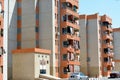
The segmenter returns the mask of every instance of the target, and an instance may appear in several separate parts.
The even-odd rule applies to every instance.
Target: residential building
[[[80,37],[79,30],[80,30],[79,23],[79,16],[78,11],[79,7],[78,2],[80,0],[60,0],[60,73],[59,73],[61,78],[68,78],[70,75],[70,73],[75,72],[79,72],[80,70],[80,44],[79,46],[80,41]]]
[[[81,72],[82,72],[91,77],[110,76],[109,75],[109,74],[111,71],[113,66],[112,61],[113,63],[113,38],[112,33],[113,31],[111,27],[112,23],[112,19],[106,15],[101,16],[100,17],[98,13],[90,15],[80,15],[80,32],[81,42],[80,40],[81,51],[80,55],[81,59],[80,58],[81,66]]]
[[[115,28],[113,29],[113,33],[114,41],[113,39],[114,43],[113,41],[114,45],[114,57],[115,65],[115,69],[113,70],[118,71],[120,71],[120,44],[119,46],[120,40],[120,28]]]
[[[4,23],[4,20],[3,22],[4,16],[4,0],[0,0],[0,80],[3,80],[3,56],[4,52],[3,45],[3,32],[4,28],[3,30],[4,25],[3,27]]]
[[[15,66],[17,65],[16,62],[20,62],[18,58],[16,57],[22,56],[24,62],[24,58],[23,55],[28,56],[29,59],[30,55],[32,57],[38,55],[38,51],[37,53],[35,48],[40,49],[39,51],[40,57],[43,53],[47,53],[47,57],[48,55],[50,59],[50,71],[50,75],[63,78],[67,78],[71,72],[75,72],[80,70],[80,64],[79,60],[80,48],[79,44],[80,40],[79,31],[79,24],[78,26],[79,20],[79,16],[77,12],[78,10],[78,0],[10,0],[4,2],[6,3],[5,8],[5,20],[4,20],[6,24],[4,25],[5,27],[5,31],[4,33],[6,37],[4,37],[4,45],[6,53],[7,53],[6,60],[9,64],[5,67],[8,69],[8,73],[6,73],[7,77],[6,80],[11,80],[13,74],[13,78],[16,79],[15,76],[19,78],[23,75],[22,74],[18,76],[15,75],[14,71],[17,75],[18,73],[16,69]],[[46,52],[41,52],[41,48],[43,49],[42,51],[50,50],[51,52],[50,54]],[[64,32],[63,27],[64,29],[65,27],[65,35]],[[33,61],[31,65],[35,64]],[[16,59],[18,61],[13,61]],[[22,63],[20,64],[24,64],[26,63]],[[20,67],[18,71],[20,71]],[[35,72],[33,70],[33,72],[31,74]]]

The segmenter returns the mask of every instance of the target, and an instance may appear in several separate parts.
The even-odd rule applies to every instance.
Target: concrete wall
[[[3,67],[4,65],[4,76],[3,74],[4,80],[11,80],[12,78],[12,57],[11,50],[16,49],[16,42],[17,28],[17,7],[16,0],[3,0],[6,1],[4,3],[5,7],[4,5],[5,9],[4,20],[5,25],[4,23],[4,41],[3,39],[4,43],[4,48],[6,53],[5,54],[3,59],[5,60],[3,60],[4,64]]]
[[[44,48],[47,49],[51,50],[51,52],[50,59],[51,57],[50,62],[51,62],[50,65],[51,69],[50,67],[51,72],[50,70],[51,73],[50,74],[55,76],[55,15],[54,11],[55,7],[54,8],[55,4],[54,6],[54,0],[40,0],[39,3],[39,10],[40,8],[39,12],[40,16],[39,14],[39,25],[40,23],[39,28],[39,37],[40,35],[39,39],[40,41],[39,43],[40,47],[44,49]]]
[[[99,75],[100,71],[99,73],[100,69],[100,45],[99,38],[100,40],[99,31],[99,26],[98,19],[92,19],[88,20],[88,24],[87,22],[88,28],[88,34],[87,32],[88,38],[88,55],[90,60],[89,63],[89,70],[90,76],[94,76]]]
[[[81,50],[80,57],[80,63],[81,61],[80,71],[87,75],[88,68],[87,70],[88,66],[87,68],[87,41],[86,37],[87,39],[86,26],[86,20],[85,19],[81,19],[80,22],[80,40],[81,38],[80,43],[80,52]]]
[[[113,39],[114,43],[114,59],[116,60],[120,60],[120,32],[114,32],[114,41]]]
[[[38,78],[40,73],[40,69],[46,69],[46,74],[49,75],[50,75],[50,59],[49,55],[40,54],[36,54],[34,55],[35,57],[34,64],[35,74],[35,78]],[[42,65],[40,64],[43,59],[45,61],[45,65]],[[48,62],[48,63],[47,64],[47,62]]]
[[[21,9],[22,7],[22,31],[21,29],[22,35],[21,33],[22,37],[22,48],[31,48],[36,47],[35,40],[36,42],[35,35],[35,22],[36,24],[35,15],[36,15],[35,10],[35,0],[22,0],[22,4],[21,2],[22,6]]]
[[[13,79],[11,80],[34,80],[34,53],[20,53],[22,54],[19,53],[17,54],[13,54],[13,68],[12,66],[13,70]]]
[[[115,66],[114,70],[117,71],[119,71],[120,73],[120,62],[115,62]]]

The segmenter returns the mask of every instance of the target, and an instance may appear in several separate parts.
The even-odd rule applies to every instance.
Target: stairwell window
[[[63,54],[63,58],[62,56],[63,60],[67,60],[67,54]]]
[[[68,47],[69,43],[68,41],[63,41],[63,47]]]
[[[0,32],[1,37],[3,37],[3,29],[1,29]]]

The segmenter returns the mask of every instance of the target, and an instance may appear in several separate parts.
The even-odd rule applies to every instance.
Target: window
[[[39,28],[37,27],[36,26],[35,31],[38,33],[39,32]]]
[[[67,67],[64,67],[63,69],[63,73],[66,74],[67,74]]]
[[[70,72],[70,66],[68,64],[68,66],[63,68],[63,73],[66,74],[68,73],[66,72]]]
[[[68,47],[69,43],[68,41],[63,41],[63,47]]]
[[[4,74],[3,73],[3,66],[1,66],[0,69],[1,72],[0,73]]]
[[[0,32],[1,36],[2,38],[3,36],[3,30],[2,28]]]
[[[17,47],[20,47],[21,45],[21,41],[18,41],[17,43]]]
[[[0,24],[1,26],[1,22],[0,20]]]
[[[63,54],[63,55],[62,59],[65,60],[67,60],[67,54]]]
[[[65,15],[62,17],[62,21],[67,21],[67,15]]]
[[[57,14],[55,12],[55,20],[57,18]]]
[[[46,69],[40,69],[40,74],[46,74]]]
[[[20,34],[21,32],[21,28],[17,28],[17,34]]]
[[[90,57],[87,57],[87,62],[90,62],[91,58],[90,60]]]
[[[67,28],[62,28],[62,34],[66,34],[67,32]]]
[[[109,58],[107,56],[105,59],[104,57],[104,62],[108,62],[109,60]]]

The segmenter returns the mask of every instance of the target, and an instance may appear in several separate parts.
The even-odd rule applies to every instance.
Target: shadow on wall
[[[17,0],[12,0],[12,4],[10,1],[9,5],[8,9],[9,7],[9,14],[8,12],[9,16],[9,21],[8,32],[7,36],[8,34],[8,45],[7,43],[8,47],[8,62],[7,60],[8,64],[8,80],[12,80],[12,50],[16,49],[17,43]]]

